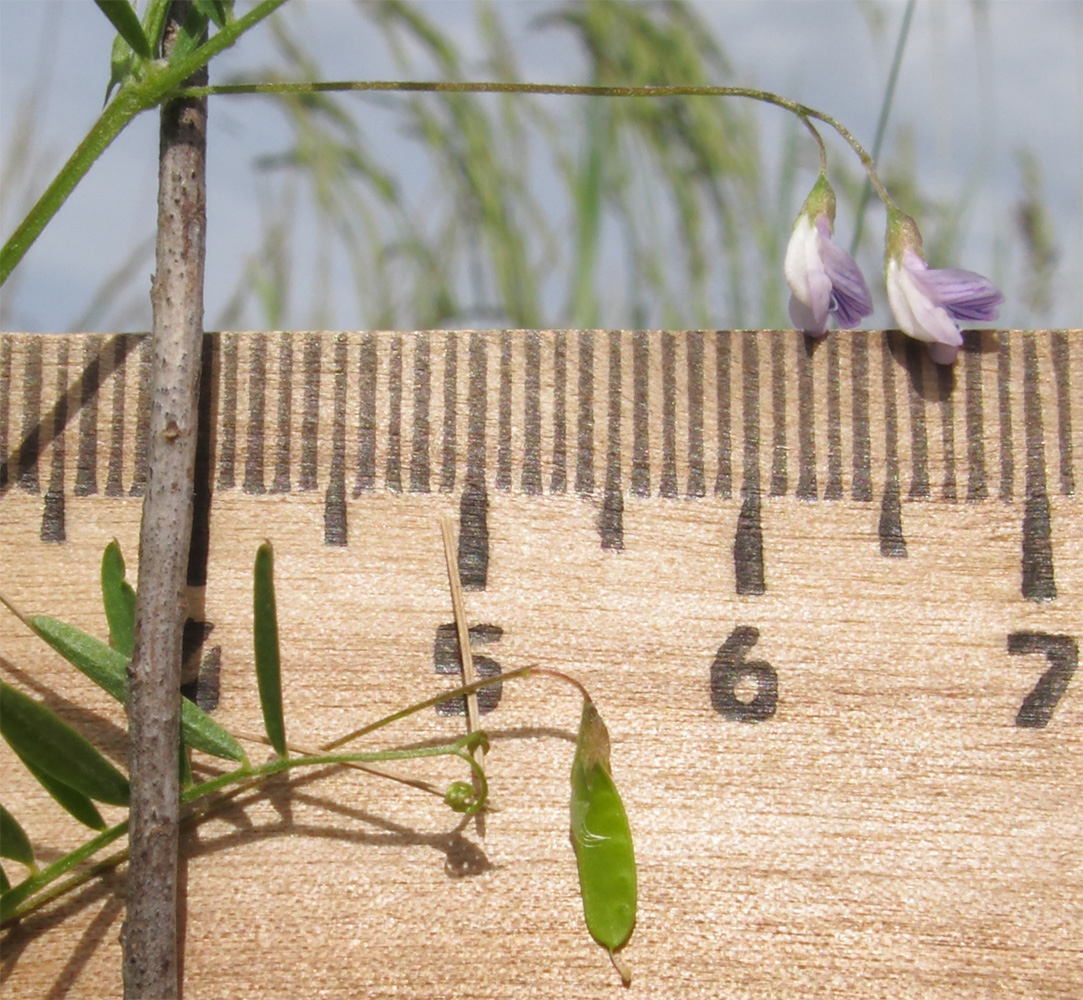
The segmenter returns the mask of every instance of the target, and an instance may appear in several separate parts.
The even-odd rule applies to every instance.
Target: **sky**
[[[927,189],[943,200],[964,204],[969,223],[958,260],[943,263],[987,273],[1005,290],[1004,325],[1083,326],[1083,2],[1073,0],[918,0],[881,162],[899,154],[899,135],[911,136],[909,151]],[[0,161],[3,167],[3,239],[100,113],[113,30],[94,5],[83,0],[0,0]],[[904,3],[893,0],[694,0],[693,6],[719,37],[734,66],[734,82],[778,91],[840,118],[870,147]],[[4,290],[3,328],[33,331],[102,328],[103,316],[117,328],[144,329],[149,322],[149,303],[139,294],[127,317],[95,311],[95,295],[137,246],[149,246],[155,217],[157,128],[154,115],[143,115],[107,150],[13,274]],[[253,179],[252,162],[283,143],[282,120],[263,102],[221,98],[212,107],[209,146],[209,233],[206,323],[215,329],[259,226],[261,188]],[[352,4],[341,0],[310,0],[290,22],[320,58],[324,78],[394,78],[392,57]],[[1020,187],[1019,153],[1026,148],[1040,168],[1042,199],[1053,225],[1057,257],[1051,309],[1037,318],[1020,303],[1021,281],[1005,248]],[[559,32],[537,32],[536,19],[555,5],[538,0],[497,0],[508,25],[523,80],[582,83],[585,59]],[[438,0],[418,5],[457,39],[467,59],[481,55],[474,2]],[[275,61],[269,32],[258,28],[214,65],[217,79]],[[426,184],[402,136],[376,133],[373,140],[400,162],[403,183]],[[346,295],[325,310],[332,326],[347,328],[359,325]],[[782,116],[766,107],[759,118],[766,142],[781,135]],[[20,116],[32,107],[33,133],[30,147],[15,140]],[[32,167],[12,184],[10,166],[25,154]],[[150,273],[150,257],[137,261],[135,287]],[[869,325],[893,325],[881,305]]]

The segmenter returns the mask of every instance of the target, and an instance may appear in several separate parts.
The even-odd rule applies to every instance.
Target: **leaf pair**
[[[126,0],[95,0],[96,4],[117,30],[111,54],[111,76],[106,95],[107,102],[114,87],[142,75],[145,64],[156,58],[159,54],[167,15],[172,0],[150,0],[141,23],[133,5]],[[221,30],[232,17],[233,0],[193,0],[186,17],[179,30],[170,53],[170,62],[176,62],[191,54],[201,43],[208,24],[212,22]]]

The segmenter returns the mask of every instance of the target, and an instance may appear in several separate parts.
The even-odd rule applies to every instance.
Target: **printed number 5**
[[[462,666],[460,658],[457,631],[454,622],[438,626],[434,647],[434,665],[437,673],[459,675],[461,683]],[[484,715],[494,710],[501,700],[502,682],[482,689],[477,694],[479,714]],[[474,642],[487,643],[499,641],[503,633],[499,626],[486,624],[472,626],[469,630],[472,647]],[[487,656],[473,655],[473,663],[479,679],[499,676],[502,672],[498,662]],[[443,716],[466,715],[466,705],[462,695],[439,703],[436,707],[436,712]]]

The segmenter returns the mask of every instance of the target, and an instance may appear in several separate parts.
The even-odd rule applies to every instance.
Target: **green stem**
[[[187,78],[221,51],[230,46],[246,31],[279,7],[286,0],[263,0],[250,11],[217,32],[205,43],[186,57],[171,65],[147,64],[147,74],[143,80],[124,85],[79,146],[5,244],[0,252],[0,286],[5,282],[12,271],[91,166],[126,126],[140,113],[178,95],[176,91]]]
[[[904,13],[884,96],[873,144],[872,161],[874,165],[879,159],[900,68],[916,0],[909,0]],[[855,228],[850,248],[850,255],[855,257],[863,231],[865,211],[871,192],[871,179],[867,179],[863,186],[856,213]]]
[[[643,97],[706,96],[741,97],[766,103],[785,109],[801,118],[818,139],[818,135],[807,119],[822,121],[837,132],[851,147],[862,163],[876,191],[888,207],[895,205],[875,171],[873,160],[849,130],[832,116],[772,92],[745,87],[668,85],[660,86],[616,86],[539,84],[504,82],[345,81],[239,84],[185,88],[175,96],[195,98],[213,96],[262,94],[271,95],[337,92],[519,93],[523,94],[614,97],[618,98]],[[823,163],[823,148],[821,143],[821,159]]]
[[[377,720],[323,746],[322,750],[329,751],[385,726],[428,708],[457,697],[467,696],[489,686],[508,680],[528,676],[536,671],[534,667],[523,667],[506,673],[491,677],[442,693]]]
[[[80,847],[40,870],[39,874],[29,877],[0,896],[0,926],[4,926],[37,905],[35,900],[29,906],[23,907],[19,905],[42,888],[61,877],[127,832],[129,822],[125,820],[101,833]]]
[[[181,804],[190,805],[230,786],[242,783],[255,784],[293,768],[356,763],[372,763],[453,755],[461,758],[474,769],[482,784],[476,807],[483,805],[487,789],[484,776],[467,750],[485,736],[479,732],[462,737],[451,743],[419,748],[337,754],[329,753],[313,754],[292,758],[277,758],[259,766],[236,769],[184,790],[180,797]],[[129,824],[126,820],[110,828],[7,891],[0,900],[0,927],[25,915],[61,893],[38,894],[45,888],[127,832]],[[74,878],[61,888],[66,891],[80,884],[84,879]],[[123,860],[123,853],[112,864]]]

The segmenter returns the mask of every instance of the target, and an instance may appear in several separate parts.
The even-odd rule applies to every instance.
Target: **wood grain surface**
[[[955,369],[939,370],[899,334],[839,334],[816,346],[789,332],[500,332],[215,335],[206,341],[200,544],[190,577],[195,690],[217,720],[240,735],[262,731],[251,640],[252,560],[263,539],[274,542],[288,739],[313,746],[456,683],[436,671],[457,653],[438,518],[455,517],[475,664],[481,673],[535,663],[572,673],[588,687],[611,732],[613,773],[627,804],[639,863],[639,920],[625,955],[641,997],[1064,998],[1083,995],[1083,700],[1068,663],[1083,634],[1083,335],[1078,331],[972,333]],[[184,998],[364,997],[575,998],[623,994],[618,977],[584,927],[568,830],[569,774],[580,705],[570,689],[543,678],[509,681],[482,708],[493,811],[483,835],[424,791],[351,772],[308,772],[274,782],[182,835]],[[50,613],[104,636],[98,577],[102,549],[115,536],[134,569],[140,509],[141,342],[138,337],[0,337],[0,589],[26,613]],[[3,996],[13,998],[118,996],[124,867],[2,931]],[[123,764],[124,712],[6,614],[0,617],[0,676],[46,702]],[[83,842],[85,832],[44,794],[2,744],[2,796],[47,862]],[[465,732],[464,717],[428,711],[365,739],[366,746],[413,745]],[[399,770],[440,785],[465,776],[462,766],[422,761]]]

